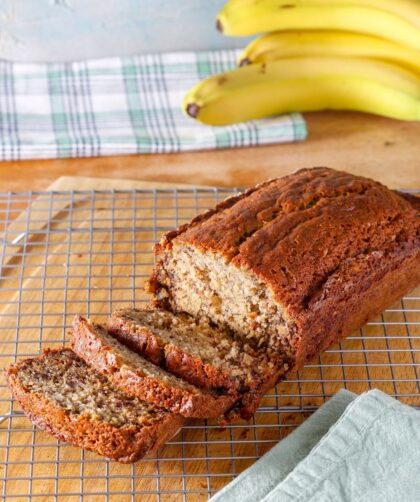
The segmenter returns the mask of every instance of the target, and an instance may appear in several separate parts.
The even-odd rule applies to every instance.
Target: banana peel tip
[[[193,118],[195,119],[197,118],[199,114],[200,108],[197,104],[193,103],[188,103],[186,106],[185,110],[187,114],[188,115]]]

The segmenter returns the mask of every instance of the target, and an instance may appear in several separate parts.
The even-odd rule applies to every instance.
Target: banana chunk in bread
[[[127,393],[138,397],[146,401],[187,417],[204,418],[216,418],[222,415],[232,407],[237,396],[221,395],[198,388],[159,367],[128,348],[111,335],[104,327],[92,323],[81,316],[76,316],[73,322],[73,330],[71,334],[71,348],[88,364],[106,376],[117,386]]]
[[[177,312],[186,312],[198,320],[209,321],[222,328],[228,328],[254,348],[263,349],[275,364],[287,364],[295,370],[342,337],[349,334],[420,283],[420,218],[417,201],[393,191],[372,180],[325,168],[301,170],[283,178],[267,181],[240,195],[229,198],[177,230],[167,233],[155,249],[157,261],[147,289],[153,294],[155,305]]]
[[[123,392],[104,376],[89,366],[70,349],[46,350],[40,356],[23,360],[10,366],[6,373],[8,384],[14,397],[18,401],[26,415],[35,425],[62,440],[123,463],[134,462],[162,445],[178,432],[186,420],[183,417],[153,406]]]

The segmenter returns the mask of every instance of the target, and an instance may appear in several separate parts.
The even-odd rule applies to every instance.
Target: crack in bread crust
[[[220,234],[216,233],[218,240],[213,241],[218,252],[223,252],[225,256],[231,259],[240,252],[239,247],[257,232],[263,229],[282,216],[299,212],[310,208],[326,199],[355,194],[363,194],[377,183],[343,173],[339,173],[325,168],[302,169],[293,175],[284,178],[270,180],[255,187],[239,195],[231,197],[220,203],[214,208],[196,217],[188,224],[181,226],[178,230],[167,233],[162,239],[161,246],[165,246],[176,238],[181,243],[186,236],[186,242],[191,242],[205,224],[207,235],[206,249],[212,249],[212,227],[218,228],[223,226],[225,232],[221,241]],[[252,212],[248,210],[248,205],[252,205]],[[230,242],[223,247],[225,240]],[[317,176],[313,177],[316,170]]]

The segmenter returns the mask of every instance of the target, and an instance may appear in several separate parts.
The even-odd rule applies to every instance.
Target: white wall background
[[[149,52],[234,47],[242,47],[245,43],[244,39],[226,37],[215,30],[215,16],[226,0],[0,0],[0,58],[22,61],[68,61],[72,60]]]

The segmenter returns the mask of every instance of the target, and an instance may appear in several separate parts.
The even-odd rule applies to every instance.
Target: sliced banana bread
[[[104,327],[92,323],[80,316],[76,316],[73,322],[73,330],[71,334],[71,348],[88,364],[107,376],[117,386],[129,394],[134,395],[146,401],[187,417],[204,418],[216,418],[222,415],[234,405],[237,396],[218,394],[201,389],[169,373],[160,367],[150,362],[121,343],[108,332]]]
[[[123,343],[154,363],[163,367],[168,371],[201,388],[235,395],[240,394],[234,410],[239,409],[243,418],[250,418],[258,404],[256,396],[273,386],[277,377],[277,369],[267,357],[264,351],[254,349],[239,339],[235,339],[232,333],[225,329],[214,329],[206,322],[201,322],[186,314],[180,313],[176,314],[160,308],[148,308],[142,309],[124,308],[114,312],[108,323],[108,330]]]
[[[134,462],[165,443],[181,428],[185,421],[183,417],[153,406],[123,392],[105,377],[89,366],[70,349],[51,350],[47,349],[40,356],[23,360],[9,367],[7,373],[8,384],[14,397],[18,401],[28,418],[38,427],[69,443],[88,449],[106,457],[125,463]]]
[[[267,181],[240,195],[228,199],[174,231],[167,233],[156,247],[157,262],[148,286],[156,305],[178,312],[187,312],[197,319],[208,320],[221,327],[227,327],[252,346],[264,349],[272,361],[298,368],[338,339],[361,327],[368,320],[420,283],[420,216],[416,202],[369,179],[325,168],[302,169],[284,178]]]
[[[253,385],[258,374],[258,364],[264,360],[264,354],[260,354],[241,340],[237,340],[228,330],[212,328],[207,322],[200,322],[186,314],[177,314],[158,308],[137,309],[133,308],[123,308],[114,312],[108,323],[108,329],[123,343],[154,363],[163,367],[172,373],[199,387],[228,392],[243,391]],[[267,361],[266,371],[272,371],[272,365]]]

